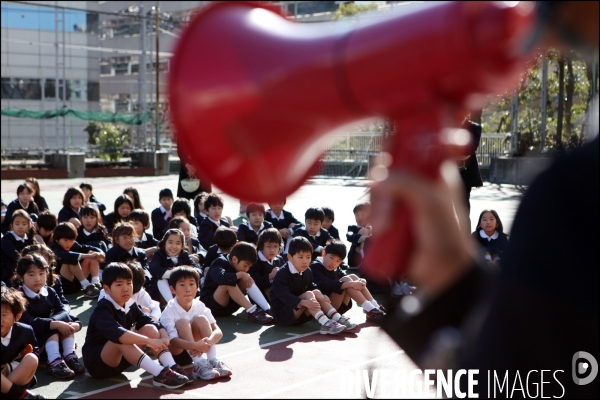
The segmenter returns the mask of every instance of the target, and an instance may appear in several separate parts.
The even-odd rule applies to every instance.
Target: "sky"
[[[55,30],[55,9],[48,7],[27,6],[12,4],[2,4],[1,13],[1,24],[3,28],[15,28],[41,30]],[[79,24],[85,28],[86,22],[86,13],[82,11],[65,10],[65,31],[74,31],[74,25]],[[59,17],[62,12],[59,10]]]

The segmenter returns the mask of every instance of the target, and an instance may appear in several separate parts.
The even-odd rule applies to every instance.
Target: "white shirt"
[[[179,304],[176,298],[170,300],[161,315],[160,321],[168,333],[170,339],[177,338],[179,337],[175,325],[178,320],[183,319],[190,321],[195,317],[202,315],[206,317],[211,325],[217,322],[216,321],[212,314],[210,309],[206,307],[203,302],[196,298],[193,301],[189,311],[185,311]]]
[[[135,237],[135,242],[142,242],[147,240],[147,238],[145,232],[143,232],[142,237],[140,239],[136,238]]]
[[[199,212],[199,215],[203,218],[208,218],[208,215],[202,212]]]
[[[93,234],[95,232],[88,232],[84,227],[83,229],[83,233],[87,236],[89,236]]]
[[[1,341],[2,345],[7,346],[9,345],[11,339],[12,329],[12,325],[9,331],[6,336],[1,338]]]
[[[48,296],[48,292],[46,286],[43,286],[38,293],[33,292],[31,289],[24,285],[23,286],[23,290],[26,296],[30,298],[34,298],[38,296],[38,294],[42,296],[46,297]]]
[[[271,265],[273,264],[273,260],[270,261],[266,259],[266,258],[262,252],[263,251],[258,251],[258,256],[260,260],[269,263]]]
[[[302,275],[303,273],[304,272],[299,272],[294,266],[291,261],[287,260],[289,261],[287,262],[289,266],[290,272],[293,274],[298,274]]]
[[[216,221],[212,219],[209,217],[207,217],[207,219],[219,227],[221,226],[220,221]]]
[[[19,203],[23,209],[27,210],[27,209],[29,206],[29,204],[23,205],[24,204],[19,201],[21,200],[18,200]]]
[[[105,294],[105,298],[111,302],[115,308],[116,309],[122,311],[126,314],[128,313],[133,304],[137,303],[136,302],[133,298],[133,297],[128,300],[125,304],[125,307],[122,307],[115,302],[110,295]],[[102,292],[104,291],[103,289]]]
[[[488,240],[489,243],[489,241],[497,239],[499,236],[498,230],[497,232],[496,230],[492,236],[487,236],[482,228],[480,231],[480,237]]]
[[[261,223],[261,225],[258,230],[255,230],[252,226],[250,222],[251,221],[247,221],[247,226],[256,233],[258,234],[260,231],[264,229],[264,223]]]
[[[10,231],[14,237],[17,241],[20,241],[25,243],[26,240],[28,240],[28,237],[26,233],[25,233],[23,238],[19,237],[18,235],[13,232],[15,231]]]
[[[281,211],[280,216],[275,215],[275,213],[271,210],[270,209],[270,213],[272,217],[272,218],[276,219],[281,220],[285,219],[284,215],[283,210]]]
[[[169,256],[169,257],[173,262],[176,266],[178,263],[178,257],[176,256],[172,257],[174,256]]]
[[[165,213],[169,210],[167,210],[161,205],[159,208],[162,213]]]
[[[161,314],[159,301],[153,301],[147,292],[142,287],[140,291],[132,295],[131,299],[133,299],[139,306],[148,307],[151,311],[149,315],[156,318],[158,320]],[[98,302],[99,301],[104,298],[111,298],[105,293],[104,289],[102,289],[98,298]]]

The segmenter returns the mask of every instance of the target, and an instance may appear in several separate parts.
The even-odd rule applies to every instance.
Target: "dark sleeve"
[[[215,283],[216,282],[219,286],[223,285],[236,286],[238,279],[236,273],[231,273],[227,272],[219,262],[213,262],[209,269],[209,275]]]
[[[49,293],[48,298],[53,304],[53,314],[50,318],[54,321],[74,322],[73,318],[69,314],[59,297],[56,293],[53,288],[46,287]]]
[[[97,247],[83,244],[83,245],[80,244],[76,241],[75,241],[72,248],[71,247],[71,251],[78,253],[86,254],[90,252],[101,252],[103,253],[102,249],[101,249]]]
[[[353,227],[352,225],[348,227],[348,231],[346,235],[347,240],[353,244],[356,245],[360,244],[358,242],[361,236],[363,236],[358,233],[355,233],[354,230],[354,225]]]
[[[62,304],[69,304],[69,302],[65,297],[61,279],[55,279],[54,285],[52,287],[56,293]]]
[[[342,282],[338,280],[332,279],[328,277],[324,274],[323,268],[318,262],[313,262],[310,267],[312,273],[313,281],[317,286],[319,290],[329,293],[334,293],[341,294],[343,291],[342,287]]]
[[[117,344],[121,344],[119,338],[125,333],[129,331],[118,323],[111,309],[113,307],[107,299],[100,300],[105,304],[98,304],[91,315],[90,319],[103,337],[112,342]]]
[[[237,235],[238,241],[247,241],[247,239],[248,227],[245,225],[240,225],[238,228]]]
[[[63,207],[59,212],[57,217],[58,223],[64,222],[68,222],[70,218],[70,215],[67,208]]]
[[[289,224],[293,222],[293,223],[298,224],[303,226],[303,223],[296,218],[295,218],[291,212],[288,212],[289,218],[288,226],[286,226],[286,229],[289,225]]]
[[[105,265],[108,265],[113,262],[118,262],[119,260],[118,254],[118,250],[122,248],[115,244],[113,247],[108,250],[105,256]]]
[[[279,270],[276,274],[272,284],[271,293],[271,298],[275,297],[291,308],[296,309],[302,299],[296,295],[292,294],[289,285],[289,277],[290,273],[287,267]]]
[[[103,213],[106,211],[106,206],[95,198],[95,196],[92,196],[92,200],[97,206],[100,212]]]
[[[211,228],[209,224],[213,223],[207,220],[205,220],[200,224],[200,228],[198,234],[198,238],[201,244],[204,248],[208,248],[214,244],[215,244],[214,237],[214,233]]]
[[[152,211],[151,216],[153,230],[153,234],[155,238],[162,238],[162,237],[164,233],[165,221],[160,210],[160,208],[157,208]]]
[[[268,289],[271,285],[269,278],[269,273],[272,271],[267,271],[268,264],[262,262],[259,260],[251,266],[248,272],[255,282],[259,289],[263,290]]]
[[[202,274],[201,266],[193,261],[190,256],[187,250],[183,250],[183,263],[179,264],[180,265],[186,265],[191,266],[199,270],[201,276]]]
[[[54,252],[56,256],[60,261],[60,263],[65,264],[74,265],[78,263],[80,253],[69,251],[65,251],[57,242],[52,242],[50,246]]]
[[[10,223],[12,216],[12,215],[17,208],[14,201],[12,201],[7,205],[7,209],[4,221],[1,225],[2,229],[1,230],[2,235],[6,235],[10,228]]]
[[[12,234],[8,233],[8,234],[1,238],[1,247],[4,254],[2,255],[7,257],[11,260],[16,262],[20,256],[19,252],[16,248],[14,238],[11,238]]]
[[[38,209],[40,213],[46,210],[49,210],[49,208],[47,203],[44,197],[40,197],[38,202],[36,202]]]
[[[114,212],[113,214],[112,212],[104,216],[104,224],[107,230],[108,235],[112,235],[112,233],[114,226]]]
[[[162,279],[162,277],[168,269],[167,266],[167,261],[164,253],[160,250],[155,252],[152,258],[148,267],[149,271],[152,276],[154,280]]]
[[[473,152],[474,154],[479,146],[482,133],[482,126],[479,124],[475,124],[477,123],[470,122],[471,128],[470,130],[472,134],[473,146],[472,154]]]
[[[340,240],[339,232],[338,229],[333,226],[332,225],[329,231],[329,232],[332,237],[337,240]]]
[[[158,321],[156,321],[147,314],[145,314],[140,307],[136,302],[135,306],[130,307],[130,312],[134,313],[132,316],[135,323],[136,330],[140,329],[145,325],[153,325],[159,330],[164,328],[162,324]]]
[[[23,325],[21,326],[25,328],[23,333],[26,338],[26,342],[32,346],[33,348],[33,353],[35,353],[39,358],[40,352],[40,351],[38,343],[33,328],[27,325]]]

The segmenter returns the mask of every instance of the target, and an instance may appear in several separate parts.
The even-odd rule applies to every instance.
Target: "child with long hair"
[[[190,205],[188,200],[184,198],[179,198],[175,200],[171,208],[172,216],[173,218],[178,216],[186,218],[190,225],[191,233],[193,237],[198,237],[198,222],[196,218],[191,214],[191,210]]]
[[[500,262],[504,252],[508,244],[508,236],[503,231],[503,226],[497,211],[490,209],[485,209],[480,214],[477,226],[472,236],[481,247],[481,252],[489,266],[500,266]]]
[[[172,271],[176,266],[181,265],[191,266],[198,269],[199,273],[202,273],[199,265],[193,261],[185,247],[185,237],[182,231],[178,229],[168,229],[161,240],[158,244],[159,250],[154,254],[149,266],[149,271],[152,277],[150,295],[155,300],[160,301],[160,295],[167,302],[174,298],[170,290],[168,279]]]
[[[23,248],[34,243],[35,230],[32,223],[31,218],[25,210],[16,210],[12,215],[10,225],[11,230],[0,240],[1,248],[1,279],[8,287],[12,286],[11,281],[20,255],[19,254]]]
[[[16,192],[17,194],[17,198],[8,204],[4,220],[1,225],[1,232],[3,236],[9,231],[12,218],[12,214],[17,210],[24,210],[31,216],[32,214],[39,215],[39,210],[33,199],[34,188],[28,183],[26,182],[19,185]]]
[[[257,286],[270,303],[270,293],[273,280],[277,272],[285,263],[284,259],[279,255],[282,244],[282,236],[276,228],[269,228],[262,231],[258,238],[257,252],[258,257],[257,261],[251,266],[248,272],[255,282]]]
[[[34,177],[29,177],[25,179],[25,182],[29,183],[34,191],[32,195],[34,201],[38,207],[40,213],[44,211],[49,209],[48,205],[44,197],[42,197],[38,180]]]
[[[109,235],[112,235],[112,231],[114,226],[118,223],[124,222],[128,221],[129,214],[135,209],[133,201],[130,197],[125,194],[118,196],[115,201],[114,206],[114,211],[108,214],[104,218],[104,224],[106,228]]]
[[[129,187],[125,189],[124,189],[123,193],[131,198],[134,206],[133,209],[144,209],[143,205],[142,205],[139,193],[137,189],[133,187]]]
[[[104,213],[106,210],[106,206],[97,199],[93,193],[93,186],[88,182],[84,182],[79,185],[79,187],[85,195],[84,204],[93,203],[97,206],[101,216],[104,218]]]
[[[78,229],[77,239],[80,244],[85,244],[99,248],[106,254],[110,242],[107,231],[102,222],[99,210],[95,207],[90,205],[82,206],[80,213],[81,221],[81,225]]]
[[[105,265],[115,262],[126,262],[135,261],[139,263],[146,272],[148,270],[147,259],[145,250],[135,247],[135,241],[136,235],[133,225],[129,222],[124,222],[116,225],[113,231],[113,247],[106,252]],[[150,275],[146,274],[148,278],[148,282],[146,282],[145,287],[149,284]]]
[[[79,212],[84,203],[84,195],[80,188],[76,187],[72,187],[67,190],[64,196],[63,201],[63,208],[59,211],[58,218],[58,223],[65,222],[71,222],[77,229],[81,224]]]
[[[44,258],[38,255],[27,255],[19,260],[16,271],[17,276],[23,283],[22,290],[28,301],[28,306],[21,319],[22,322],[32,326],[39,346],[45,346],[48,359],[47,370],[58,379],[72,378],[76,373],[85,373],[85,368],[81,365],[75,352],[75,342],[74,333],[82,329],[82,324],[77,318],[70,315],[64,307],[55,291],[46,284],[50,273],[49,267]],[[61,356],[59,342],[63,351]]]
[[[152,233],[148,232],[150,225],[150,217],[146,211],[141,209],[136,209],[131,212],[129,216],[129,222],[134,227],[135,235],[135,246],[146,251],[146,258],[150,259],[157,249],[158,239],[156,239]]]
[[[195,197],[194,202],[194,215],[197,220],[199,225],[203,219],[207,218],[208,215],[206,213],[204,207],[204,203],[208,196],[208,193],[204,192],[201,192]]]
[[[173,229],[180,229],[184,233],[185,239],[185,244],[184,246],[190,255],[191,258],[198,264],[203,264],[206,256],[206,250],[201,246],[200,242],[196,238],[192,236],[191,223],[184,217],[180,216],[176,216],[170,220],[168,228]]]

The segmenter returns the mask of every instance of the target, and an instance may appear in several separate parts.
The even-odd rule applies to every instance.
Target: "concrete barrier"
[[[85,174],[85,153],[59,153],[57,154],[52,154],[52,167],[54,168],[67,170],[67,178],[83,178]]]
[[[548,167],[552,160],[551,158],[525,157],[498,157],[491,160],[489,171],[489,182],[499,184],[529,185],[535,178],[538,174]]]
[[[157,176],[169,175],[170,172],[169,155],[168,151],[150,151],[148,152],[143,152],[139,154],[140,164],[141,167],[150,167],[154,168],[154,175]]]

